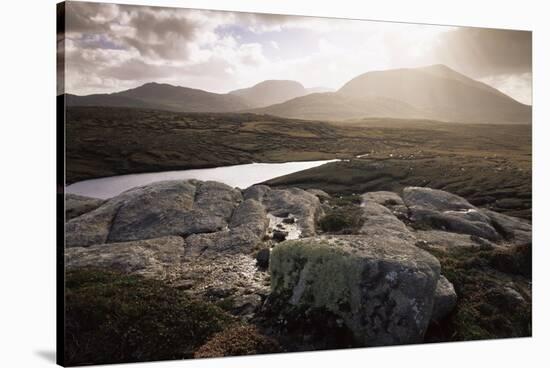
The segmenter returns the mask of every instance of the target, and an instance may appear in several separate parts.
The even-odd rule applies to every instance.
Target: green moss
[[[359,308],[360,298],[355,287],[360,283],[362,265],[356,257],[336,247],[331,246],[327,241],[314,242],[298,240],[285,243],[273,249],[270,262],[271,284],[273,294],[290,296],[289,302],[294,305],[300,305],[305,301],[308,306],[315,307],[322,307],[337,314],[344,314]],[[346,311],[340,309],[344,304]]]
[[[207,338],[233,322],[233,318],[219,308],[207,303],[191,300],[179,290],[169,287],[158,281],[148,280],[141,277],[90,269],[69,272],[66,276],[66,294],[65,315],[66,321],[65,342],[65,355],[67,365],[102,364],[171,359],[179,359],[192,356],[195,349],[205,342]]]

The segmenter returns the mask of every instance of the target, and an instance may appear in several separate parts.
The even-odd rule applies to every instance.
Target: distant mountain
[[[337,120],[357,119],[373,117],[408,118],[423,118],[443,121],[462,122],[501,123],[508,122],[531,123],[531,106],[525,105],[486,84],[476,81],[443,65],[433,65],[427,67],[367,72],[352,79],[336,92],[310,93],[318,89],[306,89],[299,82],[288,80],[267,80],[248,88],[236,90],[226,94],[218,94],[197,89],[154,83],[148,83],[136,88],[116,93],[82,96],[66,95],[67,106],[106,106],[147,108],[183,112],[250,112],[291,118]]]
[[[434,65],[426,67],[411,69],[398,69],[382,71],[367,72],[353,79],[344,85],[338,92],[346,96],[355,98],[376,97],[391,98],[408,104],[418,109],[423,110],[426,117],[439,120],[448,121],[497,122],[531,122],[531,107],[523,104],[487,85],[467,77],[443,65]]]
[[[229,92],[229,94],[241,97],[246,100],[250,107],[254,108],[267,106],[279,103],[301,96],[305,95],[310,92],[305,89],[303,85],[298,82],[290,80],[267,80],[248,88],[240,89]]]
[[[283,103],[251,110],[256,113],[269,114],[292,118],[338,120],[355,119],[369,117],[419,118],[458,122],[485,122],[489,123],[510,122],[527,123],[531,121],[531,107],[518,102],[505,94],[485,84],[467,77],[443,65],[434,65],[428,67],[368,72],[351,80],[336,92],[311,94],[293,99]]]
[[[157,83],[148,83],[139,87],[120,92],[108,94],[98,94],[83,96],[67,95],[67,106],[101,106],[134,107],[149,108],[183,112],[225,112],[242,110],[250,107],[243,98],[235,95],[211,93],[202,90]]]
[[[267,114],[290,118],[325,120],[342,120],[369,117],[417,118],[423,116],[422,112],[407,104],[396,100],[378,97],[360,98],[349,97],[339,93],[328,92],[326,93],[316,93],[310,94],[293,99],[280,104],[272,105],[264,108],[254,109],[251,112],[262,114]]]
[[[308,94],[313,93],[321,93],[330,92],[334,92],[334,89],[326,87],[314,87],[310,88],[306,88],[306,90]]]

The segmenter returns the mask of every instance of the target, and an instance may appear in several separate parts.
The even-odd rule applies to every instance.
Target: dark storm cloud
[[[471,28],[459,28],[442,34],[435,50],[437,56],[441,62],[459,70],[473,77],[483,77],[502,74],[508,74],[531,73],[532,64],[532,34],[528,31],[523,31]]]

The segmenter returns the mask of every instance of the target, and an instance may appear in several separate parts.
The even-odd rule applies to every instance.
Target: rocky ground
[[[160,182],[127,191],[106,201],[66,195],[67,339],[67,355],[71,364],[221,356],[320,349],[525,336],[531,336],[531,222],[475,205],[452,193],[424,187],[405,187],[397,191],[372,191],[335,197],[319,189],[281,188],[257,185],[241,191],[220,183],[190,180]],[[107,346],[125,346],[121,349],[95,352]]]

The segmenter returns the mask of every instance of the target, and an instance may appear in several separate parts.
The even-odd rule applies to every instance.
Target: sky
[[[353,78],[368,71],[398,68],[410,68],[435,64],[444,64],[470,77],[491,85],[521,102],[531,104],[532,56],[531,32],[340,19],[261,14],[93,3],[66,2],[65,34],[58,34],[58,57],[65,55],[65,68],[60,70],[60,75],[65,75],[64,92],[81,95],[114,92],[136,87],[148,82],[166,83],[220,93],[225,93],[235,89],[249,87],[266,79],[284,79],[300,81],[306,88],[323,87],[336,90]]]

